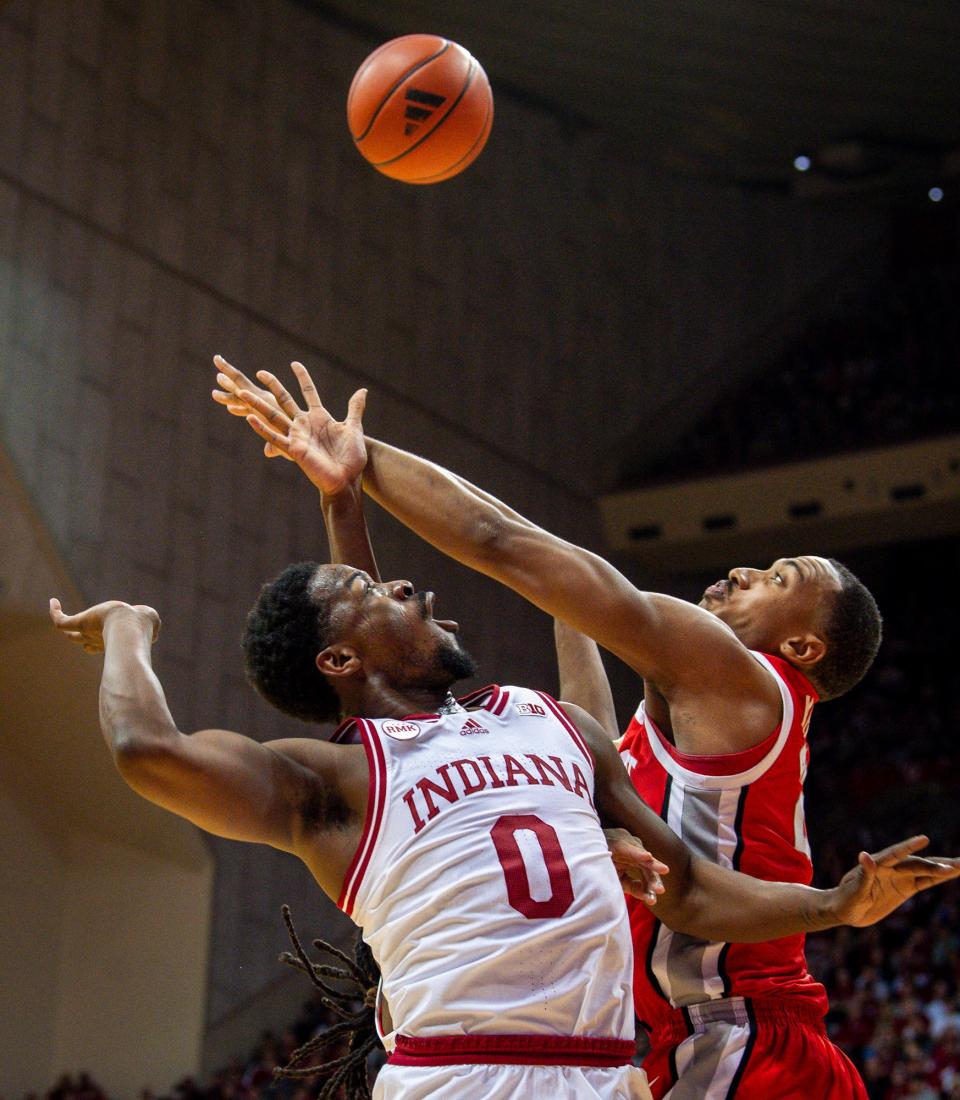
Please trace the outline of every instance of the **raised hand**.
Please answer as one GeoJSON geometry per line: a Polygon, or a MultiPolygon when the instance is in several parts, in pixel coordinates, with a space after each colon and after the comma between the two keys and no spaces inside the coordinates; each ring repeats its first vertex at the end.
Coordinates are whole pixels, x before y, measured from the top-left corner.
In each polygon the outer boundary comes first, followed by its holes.
{"type": "Polygon", "coordinates": [[[925,836],[915,836],[874,854],[860,853],[857,867],[847,873],[836,888],[839,904],[836,915],[839,922],[858,927],[868,926],[882,919],[915,894],[960,876],[960,859],[944,857],[919,857],[915,853],[926,847],[930,840],[925,836]]]}
{"type": "Polygon", "coordinates": [[[145,605],[130,605],[121,601],[106,601],[73,615],[64,614],[59,599],[51,598],[49,607],[51,619],[58,630],[89,653],[104,652],[104,629],[106,621],[111,615],[127,612],[140,618],[151,630],[151,642],[156,642],[160,628],[160,617],[154,609],[145,605]]]}
{"type": "Polygon", "coordinates": [[[660,876],[668,873],[669,868],[650,853],[638,839],[622,828],[606,828],[604,832],[608,847],[624,893],[638,898],[650,906],[655,905],[657,896],[665,892],[660,876]]]}
{"type": "MultiPolygon", "coordinates": [[[[247,390],[256,394],[269,403],[276,405],[275,399],[269,390],[257,386],[243,373],[229,363],[221,355],[215,355],[213,361],[218,371],[217,382],[221,389],[213,389],[212,394],[213,400],[224,406],[231,415],[245,418],[250,415],[251,409],[238,395],[239,390],[247,390]]],[[[293,461],[270,443],[264,443],[264,453],[267,458],[280,457],[293,461]]]]}
{"type": "Polygon", "coordinates": [[[367,391],[363,389],[356,391],[350,400],[345,421],[336,421],[326,409],[306,368],[298,362],[290,364],[299,384],[306,409],[302,409],[278,379],[268,371],[258,371],[256,376],[265,388],[257,387],[218,356],[215,361],[221,369],[218,380],[224,389],[213,393],[214,398],[235,415],[244,415],[253,430],[265,440],[268,457],[271,449],[296,463],[316,487],[327,496],[332,496],[357,481],[367,463],[362,421],[367,391]]]}

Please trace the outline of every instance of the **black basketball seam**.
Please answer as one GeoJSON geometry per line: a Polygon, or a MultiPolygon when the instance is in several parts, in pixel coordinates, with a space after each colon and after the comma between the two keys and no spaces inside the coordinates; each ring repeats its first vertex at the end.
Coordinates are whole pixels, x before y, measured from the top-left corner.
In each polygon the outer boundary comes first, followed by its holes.
{"type": "Polygon", "coordinates": [[[386,42],[376,49],[366,58],[357,71],[354,77],[348,92],[347,105],[348,116],[350,111],[350,106],[356,93],[357,85],[362,76],[371,66],[374,62],[393,42],[386,42]]]}
{"type": "Polygon", "coordinates": [[[450,46],[449,41],[444,40],[444,44],[439,51],[420,62],[405,72],[401,76],[390,88],[385,94],[373,113],[366,127],[362,133],[354,138],[355,143],[359,144],[366,137],[387,101],[398,88],[411,76],[423,67],[443,54],[450,46]]]}
{"type": "Polygon", "coordinates": [[[437,132],[447,119],[451,116],[471,85],[475,72],[478,67],[476,61],[471,56],[471,63],[464,86],[456,99],[451,105],[449,109],[433,128],[425,134],[401,154],[382,162],[371,162],[377,169],[395,163],[416,149],[431,136],[437,132]]]}
{"type": "Polygon", "coordinates": [[[428,183],[437,178],[446,176],[471,156],[479,143],[489,135],[489,127],[493,104],[491,96],[488,100],[486,114],[479,135],[469,150],[456,162],[441,172],[427,177],[419,177],[404,181],[410,183],[428,183]]]}

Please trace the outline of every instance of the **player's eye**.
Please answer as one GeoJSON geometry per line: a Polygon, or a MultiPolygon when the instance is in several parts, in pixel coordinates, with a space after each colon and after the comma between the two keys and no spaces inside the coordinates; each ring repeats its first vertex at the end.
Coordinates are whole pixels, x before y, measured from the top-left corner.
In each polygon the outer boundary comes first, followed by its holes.
{"type": "Polygon", "coordinates": [[[782,585],[783,583],[783,579],[782,574],[778,572],[774,575],[774,579],[775,583],[782,585]]]}

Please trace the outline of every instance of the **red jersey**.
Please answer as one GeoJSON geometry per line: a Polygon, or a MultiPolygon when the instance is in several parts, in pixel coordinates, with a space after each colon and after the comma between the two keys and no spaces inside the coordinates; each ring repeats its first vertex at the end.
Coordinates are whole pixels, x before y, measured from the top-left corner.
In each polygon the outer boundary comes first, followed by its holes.
{"type": "MultiPolygon", "coordinates": [[[[776,678],[783,701],[782,722],[763,742],[744,752],[709,756],[687,755],[677,750],[646,715],[642,702],[621,743],[621,756],[640,795],[697,854],[713,862],[763,879],[811,884],[812,867],[804,817],[803,786],[809,759],[807,732],[817,693],[801,673],[777,656],[753,654],[776,678]]],[[[826,991],[806,970],[803,934],[755,945],[711,942],[668,930],[641,901],[627,897],[635,951],[634,997],[638,1018],[654,1032],[674,1015],[671,1010],[727,997],[791,998],[826,1013],[826,991]]]]}

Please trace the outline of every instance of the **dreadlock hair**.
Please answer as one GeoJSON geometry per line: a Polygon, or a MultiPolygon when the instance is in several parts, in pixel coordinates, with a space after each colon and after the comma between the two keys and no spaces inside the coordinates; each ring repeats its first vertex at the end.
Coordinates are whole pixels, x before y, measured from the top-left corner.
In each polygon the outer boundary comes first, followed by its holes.
{"type": "Polygon", "coordinates": [[[312,582],[319,566],[315,561],[288,565],[275,580],[263,586],[256,602],[248,615],[242,643],[245,654],[247,678],[259,693],[281,711],[306,721],[325,722],[334,720],[339,716],[340,704],[337,695],[316,666],[315,658],[329,643],[330,605],[312,591],[312,582]]]}
{"type": "Polygon", "coordinates": [[[294,928],[289,907],[284,904],[282,914],[294,951],[280,954],[280,960],[305,973],[320,992],[322,1004],[341,1017],[340,1021],[317,1034],[293,1052],[286,1066],[274,1070],[275,1078],[305,1079],[317,1076],[327,1077],[315,1100],[332,1100],[341,1086],[346,1090],[347,1100],[371,1100],[366,1065],[368,1054],[381,1045],[375,1026],[375,1005],[380,972],[369,947],[358,932],[355,944],[353,960],[333,945],[319,939],[313,941],[314,947],[342,963],[343,967],[310,962],[294,928]],[[311,1054],[349,1034],[348,1054],[327,1062],[304,1067],[297,1065],[311,1054]],[[324,982],[324,977],[349,984],[347,989],[338,989],[324,982]],[[363,1002],[359,1011],[355,1006],[358,999],[363,1002]]]}
{"type": "Polygon", "coordinates": [[[882,619],[877,603],[867,587],[845,566],[834,559],[828,559],[840,575],[841,589],[834,594],[826,611],[823,626],[827,648],[823,657],[813,668],[811,678],[822,699],[834,698],[847,692],[861,680],[869,669],[878,651],[882,636],[882,619]]]}

